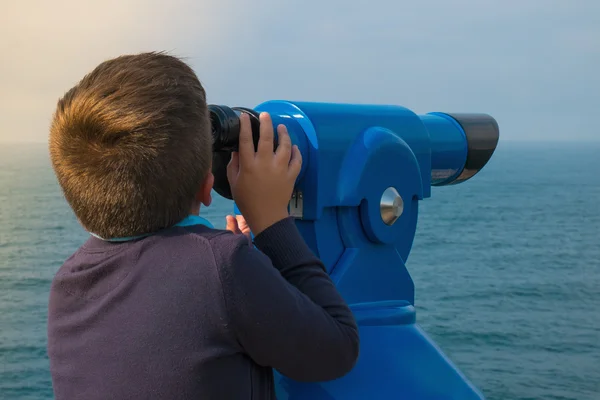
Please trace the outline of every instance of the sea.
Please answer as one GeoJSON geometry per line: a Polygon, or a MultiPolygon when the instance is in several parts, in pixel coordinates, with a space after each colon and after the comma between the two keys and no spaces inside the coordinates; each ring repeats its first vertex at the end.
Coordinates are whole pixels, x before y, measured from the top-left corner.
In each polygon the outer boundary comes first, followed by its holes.
{"type": "MultiPolygon", "coordinates": [[[[407,264],[416,286],[417,321],[464,374],[490,399],[600,400],[600,143],[538,142],[506,142],[501,140],[495,154],[483,170],[471,180],[455,186],[433,188],[431,197],[420,202],[417,234],[407,264]]],[[[47,300],[51,279],[61,264],[87,237],[64,200],[51,169],[45,144],[0,144],[0,400],[53,399],[46,347],[47,300]]],[[[232,210],[231,202],[218,197],[204,215],[218,227],[225,227],[224,216],[232,210]]]]}

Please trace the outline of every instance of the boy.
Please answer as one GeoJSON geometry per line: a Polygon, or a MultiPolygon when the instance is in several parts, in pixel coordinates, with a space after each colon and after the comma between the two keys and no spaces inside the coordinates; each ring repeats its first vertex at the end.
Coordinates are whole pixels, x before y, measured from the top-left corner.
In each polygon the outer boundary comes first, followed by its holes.
{"type": "Polygon", "coordinates": [[[53,167],[68,203],[91,237],[61,266],[51,285],[48,326],[48,352],[56,399],[275,399],[272,367],[296,381],[328,381],[348,373],[358,357],[359,339],[355,320],[318,259],[309,250],[288,214],[287,207],[302,159],[283,125],[278,127],[279,147],[273,152],[273,127],[269,115],[261,114],[259,149],[254,151],[248,117],[242,115],[239,149],[227,168],[234,199],[255,237],[254,248],[234,218],[227,218],[230,232],[217,230],[198,215],[201,205],[210,206],[213,178],[211,171],[211,134],[205,92],[193,71],[180,60],[158,52],[119,57],[102,63],[60,99],[50,130],[50,151],[53,167]]]}

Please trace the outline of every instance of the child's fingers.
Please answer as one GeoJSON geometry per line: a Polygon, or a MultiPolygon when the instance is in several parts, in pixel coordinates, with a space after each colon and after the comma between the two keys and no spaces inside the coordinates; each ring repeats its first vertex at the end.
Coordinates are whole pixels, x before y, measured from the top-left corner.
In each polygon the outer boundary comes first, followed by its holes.
{"type": "Polygon", "coordinates": [[[292,146],[291,139],[289,134],[285,125],[282,124],[277,127],[278,137],[278,146],[276,151],[276,155],[278,162],[285,163],[289,163],[291,154],[292,146]]]}
{"type": "Polygon", "coordinates": [[[230,215],[226,215],[226,229],[236,234],[237,234],[241,233],[236,218],[230,215]]]}
{"type": "Polygon", "coordinates": [[[271,118],[269,114],[265,112],[260,114],[260,135],[257,152],[259,157],[266,157],[268,158],[273,156],[274,139],[274,135],[272,122],[271,118]]]}
{"type": "Polygon", "coordinates": [[[301,170],[302,162],[302,156],[297,145],[292,146],[292,152],[291,159],[289,165],[289,172],[293,177],[295,179],[297,178],[301,170]]]}
{"type": "Polygon", "coordinates": [[[250,232],[250,229],[245,219],[242,215],[236,215],[235,218],[237,220],[237,224],[240,231],[245,234],[250,232]]]}

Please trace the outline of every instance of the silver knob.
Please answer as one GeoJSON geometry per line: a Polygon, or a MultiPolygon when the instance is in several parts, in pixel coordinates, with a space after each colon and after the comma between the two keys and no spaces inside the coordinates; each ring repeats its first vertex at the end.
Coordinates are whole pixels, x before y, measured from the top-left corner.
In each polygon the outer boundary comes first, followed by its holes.
{"type": "Polygon", "coordinates": [[[396,221],[401,215],[403,211],[403,200],[397,191],[393,187],[389,187],[383,192],[380,203],[380,209],[381,217],[385,224],[389,225],[393,225],[396,221]]]}

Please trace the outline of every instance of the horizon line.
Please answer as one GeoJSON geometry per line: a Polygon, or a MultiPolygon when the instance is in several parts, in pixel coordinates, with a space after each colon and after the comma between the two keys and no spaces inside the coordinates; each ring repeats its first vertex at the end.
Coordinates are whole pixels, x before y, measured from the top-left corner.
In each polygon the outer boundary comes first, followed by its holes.
{"type": "MultiPolygon", "coordinates": [[[[581,139],[554,139],[550,138],[538,139],[504,139],[500,138],[498,145],[503,142],[518,143],[600,143],[600,138],[594,139],[587,139],[589,138],[581,139]]],[[[0,140],[0,145],[35,145],[48,144],[48,141],[27,140],[21,141],[0,140]]]]}

